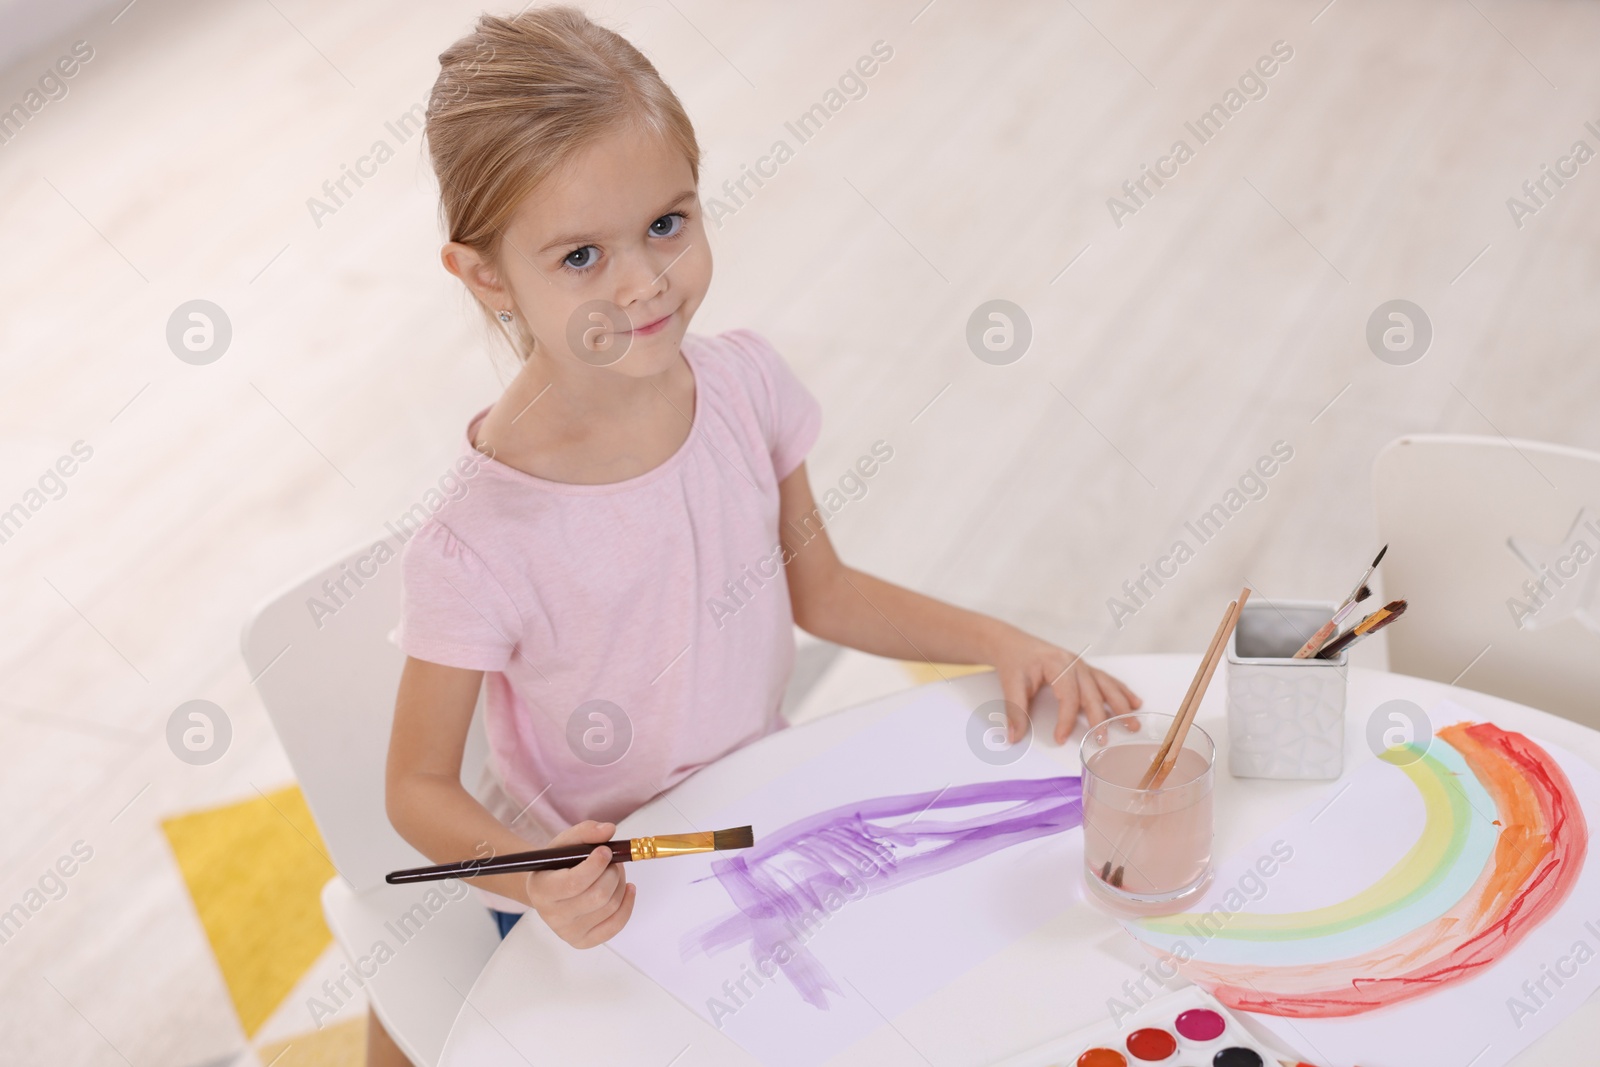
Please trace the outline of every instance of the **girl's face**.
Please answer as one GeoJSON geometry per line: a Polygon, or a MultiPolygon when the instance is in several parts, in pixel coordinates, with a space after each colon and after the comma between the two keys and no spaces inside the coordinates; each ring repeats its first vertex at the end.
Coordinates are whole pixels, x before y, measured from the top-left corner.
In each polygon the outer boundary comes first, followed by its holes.
{"type": "Polygon", "coordinates": [[[679,345],[708,287],[713,269],[693,177],[684,156],[657,137],[628,130],[608,135],[575,157],[518,206],[507,228],[496,281],[502,294],[488,297],[493,308],[510,310],[525,322],[535,340],[535,354],[568,364],[575,360],[640,379],[667,371],[678,357],[679,345]]]}

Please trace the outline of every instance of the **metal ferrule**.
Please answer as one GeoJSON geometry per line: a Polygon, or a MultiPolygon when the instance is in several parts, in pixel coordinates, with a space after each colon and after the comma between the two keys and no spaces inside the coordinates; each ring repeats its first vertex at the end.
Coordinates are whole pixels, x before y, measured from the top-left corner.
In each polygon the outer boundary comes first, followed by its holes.
{"type": "Polygon", "coordinates": [[[635,838],[630,840],[630,860],[637,861],[676,855],[714,851],[714,832],[696,833],[635,838]]]}

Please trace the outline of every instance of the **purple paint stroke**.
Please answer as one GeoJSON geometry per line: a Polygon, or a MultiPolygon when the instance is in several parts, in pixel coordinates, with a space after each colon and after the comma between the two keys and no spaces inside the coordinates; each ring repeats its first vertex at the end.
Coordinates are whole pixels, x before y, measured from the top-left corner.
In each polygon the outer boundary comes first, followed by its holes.
{"type": "Polygon", "coordinates": [[[974,861],[1011,845],[1075,828],[1082,823],[1081,778],[1063,777],[973,783],[935,791],[855,801],[792,823],[763,838],[754,848],[712,862],[711,870],[739,910],[684,935],[679,945],[684,959],[700,951],[708,956],[745,945],[757,970],[768,978],[774,964],[807,1003],[825,1010],[829,1007],[825,991],[845,995],[804,944],[816,924],[847,902],[974,861]],[[1008,808],[982,811],[963,819],[929,819],[928,812],[1008,802],[1008,808]]]}

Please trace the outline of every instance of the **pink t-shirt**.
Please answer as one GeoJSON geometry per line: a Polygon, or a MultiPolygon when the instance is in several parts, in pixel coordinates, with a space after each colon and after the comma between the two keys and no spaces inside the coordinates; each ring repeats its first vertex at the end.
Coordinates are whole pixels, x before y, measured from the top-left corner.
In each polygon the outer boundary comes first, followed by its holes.
{"type": "MultiPolygon", "coordinates": [[[[535,844],[584,818],[615,822],[708,763],[785,725],[778,712],[794,661],[793,621],[778,537],[779,482],[800,464],[820,432],[820,405],[763,336],[742,328],[711,337],[687,334],[680,347],[695,377],[695,402],[690,435],[659,467],[621,482],[585,486],[545,480],[476,453],[470,441],[488,408],[470,420],[464,445],[478,466],[463,495],[446,503],[403,547],[403,610],[396,637],[407,656],[485,673],[485,725],[491,756],[478,796],[495,815],[535,844]]],[[[522,910],[514,902],[492,898],[503,910],[522,910]]]]}

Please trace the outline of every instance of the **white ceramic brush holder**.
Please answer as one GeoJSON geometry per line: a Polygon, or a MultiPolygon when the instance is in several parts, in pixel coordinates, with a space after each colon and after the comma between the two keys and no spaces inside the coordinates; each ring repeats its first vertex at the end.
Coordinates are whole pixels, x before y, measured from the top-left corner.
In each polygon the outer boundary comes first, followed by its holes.
{"type": "Polygon", "coordinates": [[[1328,601],[1249,599],[1228,644],[1227,706],[1229,733],[1229,772],[1236,777],[1284,779],[1334,779],[1343,771],[1347,651],[1332,659],[1293,659],[1294,652],[1331,617],[1337,605],[1328,601]]]}

